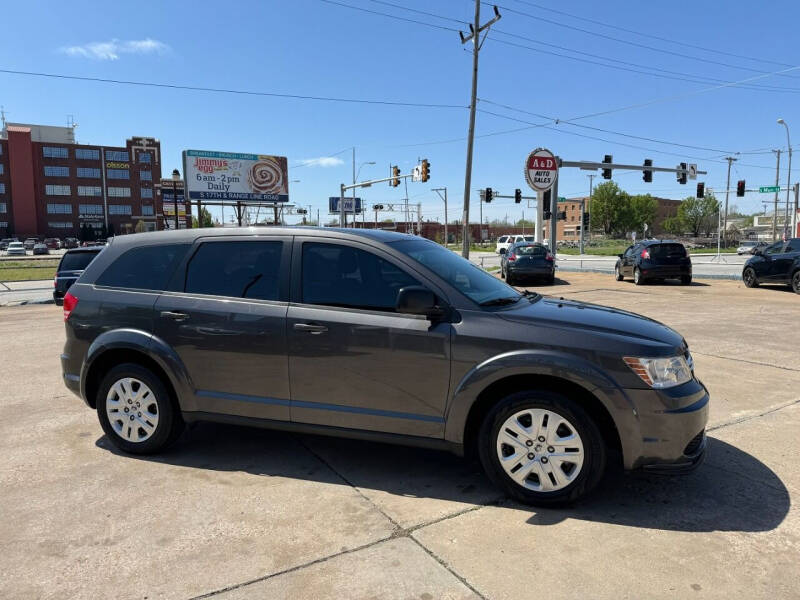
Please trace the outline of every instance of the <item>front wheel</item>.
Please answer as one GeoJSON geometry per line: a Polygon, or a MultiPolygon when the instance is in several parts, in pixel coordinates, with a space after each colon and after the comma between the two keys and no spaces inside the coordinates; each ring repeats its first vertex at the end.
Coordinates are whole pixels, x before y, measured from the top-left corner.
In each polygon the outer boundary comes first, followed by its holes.
{"type": "Polygon", "coordinates": [[[792,277],[791,282],[792,289],[795,293],[800,294],[800,269],[795,271],[792,277]]]}
{"type": "Polygon", "coordinates": [[[514,284],[516,280],[515,279],[512,275],[510,271],[506,271],[506,282],[509,286],[514,284]]]}
{"type": "Polygon", "coordinates": [[[489,478],[514,499],[529,504],[552,506],[571,502],[588,494],[602,478],[606,462],[606,451],[600,431],[585,411],[577,402],[554,392],[533,390],[513,394],[499,401],[486,416],[480,430],[479,449],[480,459],[489,478]]]}
{"type": "Polygon", "coordinates": [[[744,270],[743,275],[743,281],[746,287],[751,288],[758,287],[759,283],[758,279],[754,270],[752,267],[749,267],[744,270]]]}
{"type": "Polygon", "coordinates": [[[624,280],[624,276],[622,274],[619,264],[616,264],[614,272],[616,281],[622,281],[624,280]]]}
{"type": "Polygon", "coordinates": [[[161,379],[150,370],[138,364],[126,363],[114,367],[107,373],[99,387],[96,399],[96,406],[100,423],[109,440],[118,448],[131,454],[146,454],[158,452],[173,442],[182,431],[184,423],[175,403],[161,379]]]}

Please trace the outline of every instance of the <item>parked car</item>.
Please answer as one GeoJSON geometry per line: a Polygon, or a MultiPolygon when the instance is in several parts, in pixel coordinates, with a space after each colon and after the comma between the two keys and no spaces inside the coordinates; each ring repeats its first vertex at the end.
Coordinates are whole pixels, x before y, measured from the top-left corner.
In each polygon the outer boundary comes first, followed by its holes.
{"type": "Polygon", "coordinates": [[[505,254],[509,246],[521,242],[535,242],[535,236],[531,235],[505,235],[499,237],[496,246],[496,253],[501,254],[505,254]]]}
{"type": "Polygon", "coordinates": [[[63,248],[70,249],[79,247],[79,242],[76,238],[70,237],[66,238],[65,237],[63,244],[63,248]]]}
{"type": "Polygon", "coordinates": [[[635,284],[640,285],[650,281],[669,279],[680,279],[682,285],[690,285],[692,278],[692,266],[688,251],[681,243],[670,240],[645,240],[629,246],[624,253],[619,255],[614,269],[616,281],[621,281],[626,277],[633,277],[635,284]]]}
{"type": "Polygon", "coordinates": [[[80,276],[86,268],[99,253],[104,248],[98,247],[92,247],[90,248],[77,248],[68,250],[62,257],[59,263],[54,280],[54,286],[53,297],[56,305],[62,305],[64,296],[73,284],[80,276]]]}
{"type": "Polygon", "coordinates": [[[36,238],[27,238],[23,243],[25,249],[28,250],[32,250],[34,245],[36,245],[40,241],[36,238]]]}
{"type": "Polygon", "coordinates": [[[33,246],[32,251],[34,255],[45,255],[49,254],[49,250],[47,246],[43,243],[38,243],[33,246]]]}
{"type": "Polygon", "coordinates": [[[57,238],[47,238],[44,240],[44,244],[49,248],[47,249],[60,249],[61,247],[61,243],[59,239],[57,238]]]}
{"type": "Polygon", "coordinates": [[[754,251],[759,248],[763,248],[767,246],[767,243],[762,241],[742,241],[737,249],[737,255],[754,254],[754,251]]]}
{"type": "Polygon", "coordinates": [[[9,243],[5,253],[9,256],[25,256],[27,253],[23,243],[18,241],[9,243]]]}
{"type": "Polygon", "coordinates": [[[507,283],[511,285],[524,278],[535,278],[542,279],[549,284],[554,283],[555,267],[554,256],[547,247],[539,243],[531,242],[521,242],[513,244],[501,258],[501,278],[505,278],[507,283]]]}
{"type": "Polygon", "coordinates": [[[697,467],[705,453],[709,395],[695,375],[688,347],[680,333],[652,320],[624,311],[518,291],[435,242],[389,231],[281,228],[218,228],[123,235],[99,253],[63,298],[66,340],[61,358],[64,384],[96,411],[108,440],[124,452],[143,455],[160,451],[177,438],[186,421],[209,420],[416,445],[477,454],[492,481],[520,502],[556,504],[581,498],[601,480],[610,447],[618,450],[624,468],[677,473],[697,467]]]}
{"type": "Polygon", "coordinates": [[[0,240],[0,251],[6,250],[7,249],[9,244],[14,241],[18,241],[18,240],[11,238],[6,238],[8,239],[4,239],[0,240]]]}
{"type": "Polygon", "coordinates": [[[752,288],[757,287],[762,284],[789,284],[796,293],[800,294],[800,238],[790,238],[789,240],[776,242],[763,249],[756,250],[755,255],[747,260],[743,269],[742,276],[743,281],[747,287],[752,288]]]}

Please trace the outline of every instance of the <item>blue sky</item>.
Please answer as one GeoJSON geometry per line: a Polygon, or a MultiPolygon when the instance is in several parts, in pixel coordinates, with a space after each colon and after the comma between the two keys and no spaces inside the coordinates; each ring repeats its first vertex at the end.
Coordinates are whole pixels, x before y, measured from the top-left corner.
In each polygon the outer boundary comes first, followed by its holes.
{"type": "MultiPolygon", "coordinates": [[[[318,0],[282,2],[141,2],[5,2],[3,34],[0,38],[0,69],[6,69],[301,95],[451,105],[457,108],[422,108],[197,92],[0,74],[0,100],[10,121],[61,125],[74,114],[79,142],[118,144],[131,135],[151,135],[161,139],[165,172],[180,166],[180,151],[187,148],[286,155],[289,159],[292,202],[327,211],[327,198],[338,193],[339,182],[352,180],[351,147],[356,146],[356,162],[376,161],[361,170],[361,179],[386,176],[391,162],[407,173],[420,157],[430,159],[432,180],[408,185],[409,201],[423,203],[423,218],[442,219],[444,206],[430,188],[449,187],[449,220],[459,217],[462,198],[472,57],[453,30],[472,18],[473,1],[335,0],[343,4],[437,25],[443,29],[356,10],[318,0]]],[[[527,193],[522,167],[528,151],[542,145],[570,160],[599,160],[612,153],[616,162],[640,164],[645,157],[670,168],[682,160],[698,163],[708,187],[724,188],[727,152],[764,151],[740,155],[730,178],[746,179],[749,187],[774,184],[775,159],[769,148],[786,147],[785,130],[775,122],[782,116],[800,142],[800,69],[751,81],[758,89],[729,87],[697,93],[726,81],[740,81],[800,64],[795,43],[800,3],[784,0],[756,6],[742,2],[679,4],[614,1],[543,4],[544,0],[501,0],[501,19],[481,50],[477,135],[545,123],[549,126],[476,139],[472,189],[489,186],[510,195],[517,186],[527,193]],[[585,128],[549,122],[529,112],[563,121],[642,103],[647,105],[577,120],[585,128]],[[587,127],[698,147],[686,148],[597,131],[587,127]],[[607,68],[597,62],[646,73],[607,68]],[[550,6],[581,19],[546,10],[550,6]]],[[[615,173],[615,179],[626,191],[680,198],[694,194],[694,185],[679,186],[671,174],[656,174],[652,185],[642,182],[640,173],[615,173]]],[[[559,193],[569,196],[588,193],[586,172],[563,170],[559,193]]],[[[404,189],[381,184],[361,193],[368,203],[400,201],[404,189]]],[[[519,217],[524,208],[502,199],[484,207],[484,217],[519,217]]],[[[773,196],[752,194],[731,201],[752,212],[773,196]]],[[[478,214],[477,192],[473,192],[472,215],[478,214]]],[[[492,15],[490,6],[483,5],[484,20],[492,15]]],[[[785,183],[786,159],[781,164],[781,180],[785,183]]]]}

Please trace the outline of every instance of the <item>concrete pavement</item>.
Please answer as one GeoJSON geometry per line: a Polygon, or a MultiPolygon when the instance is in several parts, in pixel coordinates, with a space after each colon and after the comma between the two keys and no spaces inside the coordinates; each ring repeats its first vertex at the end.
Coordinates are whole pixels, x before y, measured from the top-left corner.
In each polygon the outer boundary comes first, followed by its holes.
{"type": "Polygon", "coordinates": [[[0,282],[0,307],[32,304],[53,303],[53,279],[29,281],[0,282]]]}
{"type": "Polygon", "coordinates": [[[166,454],[134,458],[115,452],[104,437],[94,414],[61,385],[58,355],[64,340],[60,309],[51,305],[0,309],[0,330],[6,359],[0,363],[0,597],[5,598],[370,598],[687,598],[800,598],[800,453],[800,359],[790,332],[797,329],[800,297],[779,288],[746,289],[740,282],[715,280],[686,287],[670,284],[639,287],[597,273],[559,273],[556,286],[537,289],[555,295],[617,306],[659,319],[684,334],[694,354],[697,372],[712,394],[707,462],[693,475],[668,478],[622,473],[612,466],[596,494],[570,509],[534,509],[509,502],[488,483],[475,463],[433,451],[208,424],[196,424],[166,454]]]}

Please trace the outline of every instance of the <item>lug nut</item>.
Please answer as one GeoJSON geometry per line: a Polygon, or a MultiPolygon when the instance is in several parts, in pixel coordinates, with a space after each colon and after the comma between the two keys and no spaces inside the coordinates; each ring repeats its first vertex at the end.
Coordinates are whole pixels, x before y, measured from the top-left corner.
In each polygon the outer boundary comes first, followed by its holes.
{"type": "Polygon", "coordinates": [[[531,440],[527,440],[526,443],[527,446],[529,447],[533,445],[533,442],[531,440]]]}
{"type": "Polygon", "coordinates": [[[533,453],[528,453],[527,457],[529,458],[527,459],[533,460],[535,458],[535,454],[533,453]]]}
{"type": "Polygon", "coordinates": [[[542,457],[541,460],[542,463],[547,463],[548,461],[547,457],[542,457]]]}
{"type": "Polygon", "coordinates": [[[132,415],[130,415],[130,419],[131,421],[134,420],[134,416],[132,415]]]}
{"type": "Polygon", "coordinates": [[[554,447],[550,446],[548,446],[547,451],[550,453],[554,453],[555,451],[554,447]]]}
{"type": "Polygon", "coordinates": [[[545,437],[543,436],[539,436],[538,439],[539,442],[545,442],[545,437]]]}
{"type": "Polygon", "coordinates": [[[127,402],[128,404],[132,404],[132,400],[130,399],[128,399],[127,402]]]}
{"type": "Polygon", "coordinates": [[[128,407],[125,407],[124,410],[125,413],[128,413],[129,411],[128,407]]]}
{"type": "Polygon", "coordinates": [[[137,414],[140,418],[141,416],[141,412],[138,412],[137,414]]]}

